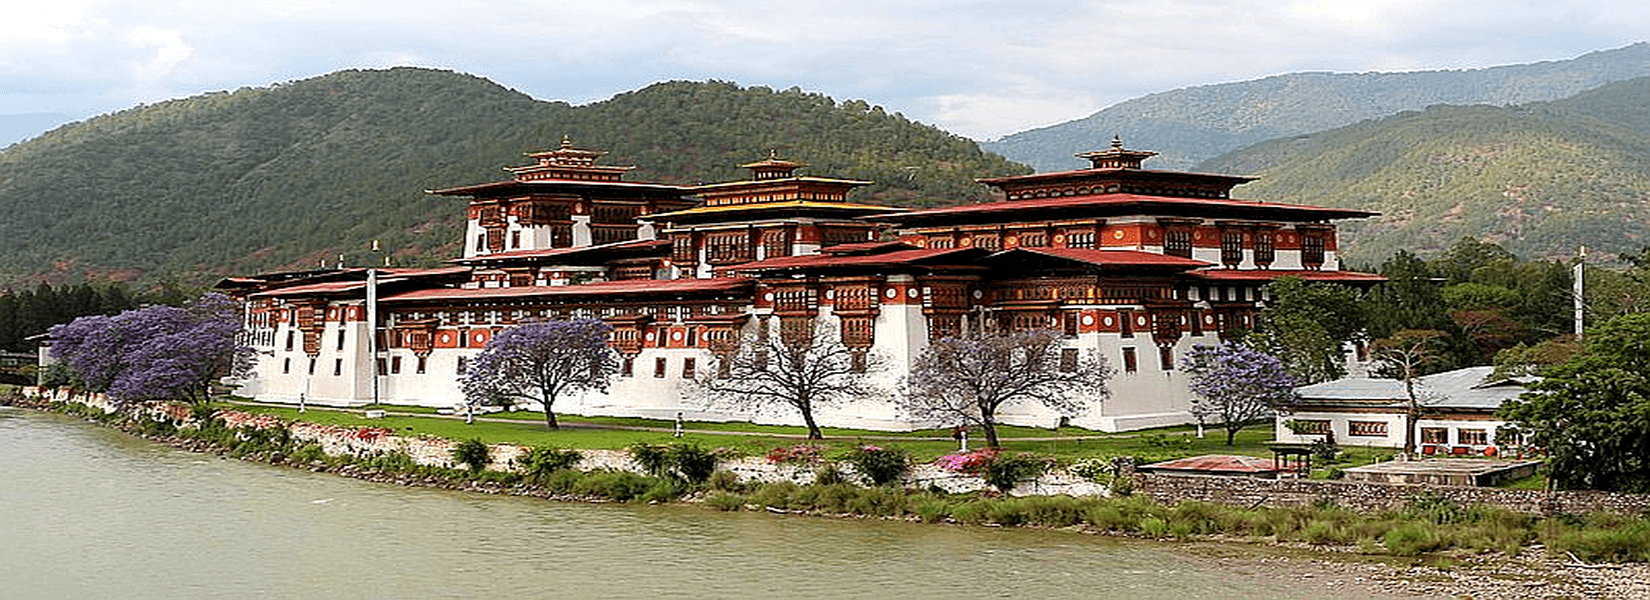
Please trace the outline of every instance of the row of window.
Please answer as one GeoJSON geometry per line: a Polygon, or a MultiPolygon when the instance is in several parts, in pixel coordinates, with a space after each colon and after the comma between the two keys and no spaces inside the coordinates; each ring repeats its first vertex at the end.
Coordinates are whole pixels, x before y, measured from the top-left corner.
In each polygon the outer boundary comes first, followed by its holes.
{"type": "MultiPolygon", "coordinates": [[[[1384,437],[1388,435],[1388,423],[1384,421],[1355,421],[1348,421],[1348,435],[1358,437],[1384,437]]],[[[1481,428],[1456,429],[1456,444],[1465,445],[1487,445],[1489,441],[1489,430],[1481,428]]],[[[1450,444],[1450,428],[1438,427],[1422,427],[1420,431],[1420,442],[1424,444],[1450,444]]],[[[1295,430],[1302,434],[1326,434],[1331,432],[1330,420],[1295,420],[1295,430]]]]}

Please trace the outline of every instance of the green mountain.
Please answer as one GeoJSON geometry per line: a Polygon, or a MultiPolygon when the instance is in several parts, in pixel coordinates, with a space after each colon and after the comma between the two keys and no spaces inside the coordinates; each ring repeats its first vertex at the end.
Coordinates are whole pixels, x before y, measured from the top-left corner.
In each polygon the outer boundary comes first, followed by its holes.
{"type": "Polygon", "coordinates": [[[139,107],[64,126],[0,152],[0,286],[35,279],[59,281],[86,277],[204,282],[219,275],[290,266],[311,266],[381,239],[402,264],[433,264],[456,255],[464,209],[454,199],[431,196],[425,190],[504,179],[501,167],[526,163],[523,152],[552,148],[567,134],[581,146],[609,150],[605,164],[638,166],[628,180],[693,183],[746,177],[736,166],[777,151],[786,158],[809,164],[808,173],[877,181],[856,198],[911,206],[982,199],[987,192],[972,179],[1030,171],[979,149],[974,142],[856,100],[838,103],[825,95],[714,82],[669,82],[583,106],[537,100],[478,77],[428,69],[400,68],[382,71],[345,71],[296,82],[198,96],[139,107]]]}
{"type": "Polygon", "coordinates": [[[1650,43],[1640,43],[1622,48],[1591,53],[1574,59],[1480,69],[1381,73],[1293,73],[1249,81],[1184,88],[1125,101],[1078,120],[1023,132],[982,144],[984,148],[1043,171],[1067,170],[1083,166],[1073,153],[1104,148],[1116,134],[1130,147],[1160,152],[1151,164],[1156,169],[1185,169],[1217,155],[1269,139],[1314,132],[1438,104],[1506,106],[1561,99],[1615,81],[1650,75],[1650,43]]]}
{"type": "Polygon", "coordinates": [[[1260,179],[1235,191],[1243,198],[1362,208],[1382,212],[1379,218],[1341,226],[1349,260],[1367,265],[1401,248],[1423,254],[1444,249],[1467,235],[1492,242],[1528,259],[1572,256],[1581,244],[1609,253],[1636,251],[1650,242],[1650,103],[1650,77],[1615,83],[1562,100],[1507,107],[1483,106],[1439,106],[1309,135],[1271,141],[1221,156],[1197,166],[1197,170],[1258,175],[1260,179]]]}

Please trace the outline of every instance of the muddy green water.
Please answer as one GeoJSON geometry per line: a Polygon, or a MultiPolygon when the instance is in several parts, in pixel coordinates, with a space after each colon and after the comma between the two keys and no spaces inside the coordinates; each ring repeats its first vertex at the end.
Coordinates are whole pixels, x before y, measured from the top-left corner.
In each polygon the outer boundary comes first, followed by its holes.
{"type": "Polygon", "coordinates": [[[970,598],[1322,598],[1321,591],[1295,590],[1271,574],[1198,556],[1179,547],[1051,531],[993,529],[718,512],[694,507],[589,505],[397,487],[180,451],[58,415],[0,407],[0,598],[175,598],[220,597],[336,598],[515,597],[616,598],[970,598]]]}

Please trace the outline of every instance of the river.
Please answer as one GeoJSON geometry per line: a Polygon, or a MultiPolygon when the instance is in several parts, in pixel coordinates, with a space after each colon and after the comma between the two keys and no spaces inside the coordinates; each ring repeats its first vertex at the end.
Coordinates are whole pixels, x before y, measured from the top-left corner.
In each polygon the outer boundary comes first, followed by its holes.
{"type": "Polygon", "coordinates": [[[822,598],[1148,598],[1324,597],[1323,589],[1301,589],[1247,561],[1223,562],[1178,546],[1052,531],[982,528],[720,512],[689,506],[589,505],[378,484],[178,450],[60,415],[0,407],[0,595],[9,598],[383,597],[822,598]]]}

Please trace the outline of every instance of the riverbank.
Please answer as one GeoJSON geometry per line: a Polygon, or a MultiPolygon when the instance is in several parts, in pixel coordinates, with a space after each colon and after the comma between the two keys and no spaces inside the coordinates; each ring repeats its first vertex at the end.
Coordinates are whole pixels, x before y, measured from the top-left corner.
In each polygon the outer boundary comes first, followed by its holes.
{"type": "Polygon", "coordinates": [[[1520,543],[1506,551],[1486,548],[1426,551],[1415,557],[1392,557],[1381,547],[1347,542],[1362,516],[1325,506],[1295,509],[1225,510],[1198,503],[1161,507],[1144,498],[1044,497],[1009,498],[982,494],[889,488],[865,488],[846,484],[804,485],[793,481],[757,482],[725,477],[687,492],[685,496],[651,492],[661,484],[637,474],[615,475],[627,458],[611,451],[596,458],[589,475],[564,474],[553,479],[529,480],[505,471],[472,472],[452,468],[451,445],[425,443],[424,458],[444,461],[448,467],[421,465],[385,449],[398,448],[384,432],[320,430],[344,441],[339,457],[321,451],[312,424],[280,424],[254,416],[232,416],[247,422],[225,429],[214,443],[184,421],[196,418],[187,407],[174,406],[127,417],[72,402],[39,402],[32,407],[71,412],[185,449],[393,484],[589,502],[617,501],[686,502],[717,509],[859,519],[874,518],[974,526],[1026,526],[1069,530],[1075,533],[1179,541],[1222,560],[1240,561],[1260,569],[1286,569],[1302,586],[1383,595],[1434,597],[1634,597],[1646,595],[1642,582],[1650,579],[1643,565],[1609,565],[1594,569],[1547,558],[1546,547],[1520,543]],[[1219,548],[1241,548],[1241,556],[1221,555],[1219,548]]]}

